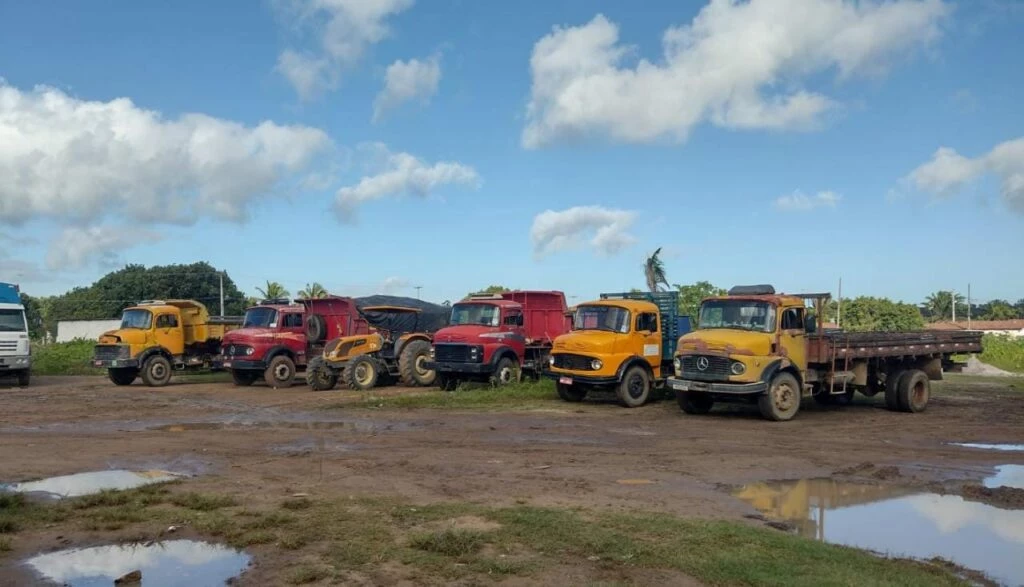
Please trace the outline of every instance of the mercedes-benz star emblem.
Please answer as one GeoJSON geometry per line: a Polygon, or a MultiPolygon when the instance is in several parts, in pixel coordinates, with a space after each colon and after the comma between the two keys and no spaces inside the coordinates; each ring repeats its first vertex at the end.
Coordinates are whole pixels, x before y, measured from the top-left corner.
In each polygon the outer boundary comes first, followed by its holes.
{"type": "Polygon", "coordinates": [[[709,365],[709,360],[705,357],[699,357],[696,364],[698,369],[699,370],[703,371],[707,369],[709,365]]]}

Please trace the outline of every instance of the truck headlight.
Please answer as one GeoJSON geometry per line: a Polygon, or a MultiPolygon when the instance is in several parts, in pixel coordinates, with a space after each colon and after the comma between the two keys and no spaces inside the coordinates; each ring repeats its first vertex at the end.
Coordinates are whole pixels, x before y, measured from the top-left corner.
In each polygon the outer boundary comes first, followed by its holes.
{"type": "Polygon", "coordinates": [[[742,375],[746,370],[746,366],[741,362],[736,361],[732,363],[730,369],[733,375],[742,375]]]}
{"type": "Polygon", "coordinates": [[[469,352],[469,356],[471,360],[475,361],[479,359],[479,348],[474,346],[470,348],[469,352]]]}
{"type": "Polygon", "coordinates": [[[597,359],[595,359],[591,361],[590,365],[592,370],[600,370],[603,366],[603,362],[597,359]]]}
{"type": "Polygon", "coordinates": [[[247,356],[248,355],[252,355],[254,352],[254,348],[252,347],[248,347],[245,352],[247,356]]]}
{"type": "Polygon", "coordinates": [[[430,348],[429,353],[429,358],[432,360],[436,359],[435,358],[435,349],[433,345],[430,348]]]}
{"type": "Polygon", "coordinates": [[[680,358],[679,357],[675,357],[673,361],[673,365],[676,372],[681,372],[682,370],[682,362],[680,358]]]}
{"type": "Polygon", "coordinates": [[[555,359],[554,355],[549,355],[548,360],[549,366],[554,366],[555,362],[555,359]]]}

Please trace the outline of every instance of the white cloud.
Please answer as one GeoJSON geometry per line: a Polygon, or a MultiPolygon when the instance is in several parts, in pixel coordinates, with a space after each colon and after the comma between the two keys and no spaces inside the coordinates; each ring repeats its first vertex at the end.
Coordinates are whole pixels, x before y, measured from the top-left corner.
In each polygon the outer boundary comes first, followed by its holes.
{"type": "Polygon", "coordinates": [[[385,39],[391,33],[386,20],[412,7],[414,0],[280,0],[288,19],[293,21],[296,27],[313,40],[310,50],[301,52],[293,49],[285,49],[278,58],[277,68],[295,88],[301,97],[308,99],[323,91],[337,88],[342,71],[355,65],[362,57],[368,47],[385,39]]]}
{"type": "Polygon", "coordinates": [[[882,74],[892,60],[940,36],[939,23],[951,9],[940,0],[896,0],[889,2],[856,2],[848,0],[713,0],[687,25],[667,28],[662,37],[663,58],[656,62],[640,59],[631,65],[637,49],[620,44],[618,27],[600,13],[584,26],[558,27],[535,44],[531,58],[532,88],[522,142],[526,148],[537,148],[562,140],[597,135],[621,142],[643,143],[663,139],[684,141],[693,126],[705,122],[731,129],[810,129],[820,124],[822,115],[838,105],[829,97],[799,88],[799,81],[834,70],[841,79],[857,74],[882,74]]]}
{"type": "Polygon", "coordinates": [[[951,148],[941,147],[934,154],[931,160],[912,171],[906,179],[918,189],[929,192],[941,197],[949,197],[959,192],[968,184],[987,174],[991,174],[997,177],[1000,183],[1000,191],[1008,207],[1012,210],[1024,214],[1024,136],[998,144],[986,154],[973,158],[964,157],[951,148]]]}
{"type": "Polygon", "coordinates": [[[318,155],[331,151],[332,143],[324,131],[302,126],[281,126],[267,120],[253,127],[200,114],[185,114],[176,120],[166,120],[157,112],[140,108],[124,97],[107,102],[79,100],[53,88],[40,87],[24,92],[0,81],[0,224],[19,224],[35,217],[82,223],[113,215],[144,223],[191,223],[203,216],[236,221],[246,220],[251,203],[273,193],[286,180],[297,178],[318,155]]]}
{"type": "Polygon", "coordinates": [[[790,194],[781,196],[776,199],[774,203],[776,208],[783,210],[809,210],[820,207],[835,207],[843,197],[839,194],[829,190],[819,192],[813,196],[809,196],[798,190],[790,194]]]}
{"type": "Polygon", "coordinates": [[[387,68],[384,88],[379,92],[374,101],[373,121],[377,121],[388,111],[417,98],[426,103],[437,91],[441,75],[440,58],[436,55],[428,59],[422,60],[412,59],[408,61],[397,60],[387,68]]]}
{"type": "Polygon", "coordinates": [[[589,244],[598,254],[606,256],[614,255],[637,241],[629,232],[638,214],[630,210],[611,209],[598,206],[578,206],[560,211],[547,210],[535,216],[531,230],[531,240],[536,258],[557,252],[581,247],[588,236],[589,244]]]}
{"type": "Polygon", "coordinates": [[[372,175],[364,176],[356,185],[343,187],[336,194],[336,210],[340,219],[347,222],[354,220],[355,209],[362,203],[390,196],[409,195],[425,198],[436,189],[448,185],[459,185],[478,188],[480,181],[479,175],[473,168],[457,162],[441,162],[429,164],[412,155],[402,152],[392,153],[381,143],[362,146],[362,150],[376,153],[379,171],[372,175]]]}
{"type": "Polygon", "coordinates": [[[393,276],[383,280],[379,287],[380,293],[389,294],[410,288],[412,285],[410,281],[404,278],[393,276]]]}
{"type": "Polygon", "coordinates": [[[145,242],[150,243],[161,240],[161,236],[153,232],[135,228],[108,226],[94,226],[86,228],[71,227],[64,229],[60,235],[51,242],[46,257],[47,267],[52,270],[81,269],[95,259],[101,267],[110,267],[120,264],[120,251],[145,242]]]}

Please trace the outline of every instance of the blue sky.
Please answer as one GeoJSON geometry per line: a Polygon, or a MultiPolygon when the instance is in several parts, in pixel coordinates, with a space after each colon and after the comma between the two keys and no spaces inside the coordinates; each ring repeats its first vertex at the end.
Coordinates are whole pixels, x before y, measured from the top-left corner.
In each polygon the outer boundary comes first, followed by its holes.
{"type": "Polygon", "coordinates": [[[270,278],[294,291],[315,280],[336,294],[397,293],[441,301],[490,284],[561,290],[580,299],[641,286],[643,257],[661,245],[671,283],[772,283],[782,290],[830,290],[842,276],[845,295],[876,295],[916,302],[934,290],[972,286],[975,299],[1024,298],[1024,111],[1021,107],[1024,10],[1014,2],[755,0],[750,4],[649,2],[641,12],[624,2],[426,2],[422,0],[279,0],[271,2],[73,3],[44,1],[0,4],[0,177],[0,267],[0,279],[20,282],[29,293],[51,294],[89,283],[122,263],[163,264],[205,260],[226,270],[247,293],[270,278]],[[304,86],[279,63],[289,50],[316,68],[315,80],[304,86]],[[391,106],[374,120],[374,102],[387,87],[391,106]],[[663,47],[666,29],[677,31],[680,46],[663,47]]]}

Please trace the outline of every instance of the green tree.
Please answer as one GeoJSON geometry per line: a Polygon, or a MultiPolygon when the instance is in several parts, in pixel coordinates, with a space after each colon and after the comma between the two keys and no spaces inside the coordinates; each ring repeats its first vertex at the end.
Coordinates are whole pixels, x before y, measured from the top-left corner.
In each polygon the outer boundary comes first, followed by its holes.
{"type": "Polygon", "coordinates": [[[42,312],[42,305],[39,299],[33,297],[21,291],[20,296],[21,303],[25,309],[25,315],[30,338],[33,340],[38,340],[42,338],[45,332],[45,329],[42,312]]]}
{"type": "Polygon", "coordinates": [[[675,284],[679,291],[679,311],[680,315],[687,315],[697,319],[698,316],[700,303],[703,299],[708,297],[725,295],[727,291],[712,284],[706,281],[700,281],[696,283],[688,285],[683,285],[675,284]]]}
{"type": "Polygon", "coordinates": [[[953,310],[955,302],[956,308],[956,314],[962,316],[966,317],[966,306],[964,296],[958,294],[954,296],[951,291],[938,291],[928,296],[923,305],[928,315],[929,319],[933,321],[950,320],[954,314],[953,310]]]}
{"type": "Polygon", "coordinates": [[[1017,318],[1024,318],[1024,297],[1018,301],[1014,306],[1017,312],[1017,318]]]}
{"type": "Polygon", "coordinates": [[[664,284],[667,288],[669,285],[666,275],[663,261],[660,258],[661,246],[653,254],[646,258],[644,265],[644,271],[645,281],[649,292],[656,292],[661,291],[661,285],[664,284]]]}
{"type": "Polygon", "coordinates": [[[913,305],[881,298],[863,296],[848,300],[844,299],[842,305],[841,326],[844,330],[853,331],[902,331],[917,330],[924,327],[924,320],[919,309],[913,305]]]}
{"type": "Polygon", "coordinates": [[[299,291],[298,297],[305,299],[319,299],[327,297],[329,295],[327,291],[320,283],[315,282],[311,285],[307,283],[305,288],[299,291]]]}
{"type": "Polygon", "coordinates": [[[278,282],[268,280],[264,288],[257,287],[256,290],[263,299],[277,299],[289,297],[290,292],[282,285],[278,282]]]}
{"type": "Polygon", "coordinates": [[[490,285],[485,288],[481,290],[475,292],[471,292],[466,295],[464,299],[471,297],[475,295],[498,294],[513,290],[502,285],[490,285]]]}
{"type": "Polygon", "coordinates": [[[983,312],[979,317],[985,320],[1008,320],[1018,318],[1018,312],[1016,308],[1004,300],[993,300],[987,304],[983,312]]]}

